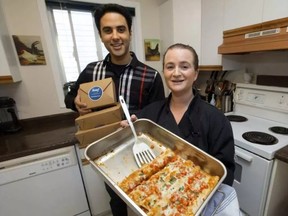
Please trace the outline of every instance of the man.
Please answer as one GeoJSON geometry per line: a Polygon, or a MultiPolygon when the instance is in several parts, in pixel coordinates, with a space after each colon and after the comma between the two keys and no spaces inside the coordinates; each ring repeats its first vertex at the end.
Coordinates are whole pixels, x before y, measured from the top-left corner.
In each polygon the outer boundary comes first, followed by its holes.
{"type": "MultiPolygon", "coordinates": [[[[101,39],[109,53],[104,60],[90,63],[80,74],[74,86],[71,87],[70,91],[65,98],[66,107],[79,112],[80,115],[87,114],[93,110],[86,108],[86,104],[81,102],[81,98],[78,94],[79,85],[82,83],[89,82],[106,78],[111,77],[115,84],[117,95],[122,94],[127,104],[130,113],[136,113],[142,109],[145,106],[155,101],[161,100],[165,98],[163,83],[160,74],[154,69],[144,64],[138,60],[133,52],[129,51],[132,32],[131,33],[132,20],[131,16],[125,7],[115,4],[106,4],[95,11],[94,16],[96,25],[101,39]]],[[[111,197],[110,205],[114,216],[123,216],[127,215],[127,210],[126,205],[116,194],[113,190],[106,185],[106,188],[111,197]]]]}
{"type": "Polygon", "coordinates": [[[137,60],[135,53],[129,51],[132,32],[131,33],[132,18],[128,11],[122,6],[114,4],[107,4],[95,11],[94,18],[101,39],[109,53],[104,60],[90,63],[82,72],[79,76],[74,86],[71,87],[70,91],[65,98],[66,107],[78,111],[80,115],[81,115],[91,112],[92,110],[86,108],[86,104],[82,103],[80,97],[77,92],[81,83],[89,82],[106,78],[111,77],[115,83],[117,95],[122,94],[127,104],[130,112],[134,113],[141,109],[146,105],[158,100],[164,98],[164,90],[162,80],[160,74],[154,69],[137,60]]]}

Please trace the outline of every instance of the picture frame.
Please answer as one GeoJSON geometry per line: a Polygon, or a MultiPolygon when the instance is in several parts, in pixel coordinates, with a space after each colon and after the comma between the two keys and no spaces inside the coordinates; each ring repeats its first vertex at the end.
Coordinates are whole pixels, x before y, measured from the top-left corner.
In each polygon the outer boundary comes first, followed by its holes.
{"type": "Polygon", "coordinates": [[[145,56],[145,60],[148,61],[160,61],[160,40],[158,39],[146,39],[144,40],[145,56]]]}
{"type": "Polygon", "coordinates": [[[26,66],[29,65],[46,65],[46,61],[42,46],[41,40],[40,36],[14,35],[12,35],[15,47],[18,57],[20,65],[26,66]]]}

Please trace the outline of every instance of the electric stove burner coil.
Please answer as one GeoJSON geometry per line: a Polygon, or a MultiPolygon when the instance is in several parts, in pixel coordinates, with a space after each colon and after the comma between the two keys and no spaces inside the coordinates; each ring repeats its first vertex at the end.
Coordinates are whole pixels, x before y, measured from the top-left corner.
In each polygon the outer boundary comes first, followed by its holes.
{"type": "Polygon", "coordinates": [[[288,128],[279,126],[276,126],[269,128],[272,132],[279,134],[286,135],[288,135],[288,128]]]}
{"type": "Polygon", "coordinates": [[[243,122],[247,121],[247,118],[243,116],[237,115],[228,115],[225,117],[227,117],[229,121],[238,122],[243,122]]]}
{"type": "Polygon", "coordinates": [[[246,132],[242,134],[242,137],[246,140],[253,143],[267,145],[272,145],[278,143],[278,139],[275,137],[267,133],[255,131],[249,131],[251,132],[246,132]]]}

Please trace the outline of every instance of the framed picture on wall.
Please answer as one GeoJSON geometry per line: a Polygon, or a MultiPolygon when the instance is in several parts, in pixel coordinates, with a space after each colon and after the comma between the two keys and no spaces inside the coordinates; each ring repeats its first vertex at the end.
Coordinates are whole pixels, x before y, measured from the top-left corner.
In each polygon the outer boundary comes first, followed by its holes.
{"type": "Polygon", "coordinates": [[[20,64],[24,66],[29,65],[46,65],[46,61],[43,50],[40,36],[28,36],[12,35],[16,50],[20,64]]]}
{"type": "Polygon", "coordinates": [[[160,40],[158,39],[146,39],[144,40],[145,56],[145,60],[148,61],[160,61],[160,40]]]}

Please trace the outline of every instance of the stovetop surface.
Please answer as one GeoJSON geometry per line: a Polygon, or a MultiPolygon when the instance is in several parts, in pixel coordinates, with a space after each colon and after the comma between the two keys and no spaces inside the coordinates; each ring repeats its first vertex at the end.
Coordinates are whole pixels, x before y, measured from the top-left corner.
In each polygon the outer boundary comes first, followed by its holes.
{"type": "Polygon", "coordinates": [[[246,117],[248,120],[244,122],[236,122],[230,121],[232,127],[235,143],[235,145],[240,147],[269,160],[273,159],[275,152],[288,144],[288,135],[277,134],[269,129],[270,127],[277,126],[288,128],[288,124],[279,123],[279,122],[253,116],[245,113],[235,112],[231,112],[224,115],[237,115],[246,117]],[[267,133],[277,138],[278,139],[278,143],[271,145],[265,145],[253,143],[246,140],[242,137],[242,134],[249,131],[257,131],[267,133]]]}

